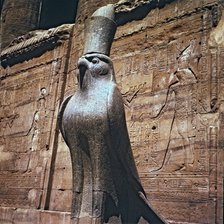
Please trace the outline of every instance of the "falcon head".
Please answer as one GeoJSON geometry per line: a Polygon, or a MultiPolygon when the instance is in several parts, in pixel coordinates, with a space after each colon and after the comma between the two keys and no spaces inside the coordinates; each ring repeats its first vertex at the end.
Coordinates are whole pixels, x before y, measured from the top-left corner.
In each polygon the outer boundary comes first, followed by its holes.
{"type": "Polygon", "coordinates": [[[103,54],[97,53],[90,53],[81,57],[78,61],[78,72],[77,76],[80,88],[80,89],[84,89],[86,88],[93,82],[100,79],[101,80],[115,81],[114,71],[113,66],[111,59],[107,56],[103,54]]]}

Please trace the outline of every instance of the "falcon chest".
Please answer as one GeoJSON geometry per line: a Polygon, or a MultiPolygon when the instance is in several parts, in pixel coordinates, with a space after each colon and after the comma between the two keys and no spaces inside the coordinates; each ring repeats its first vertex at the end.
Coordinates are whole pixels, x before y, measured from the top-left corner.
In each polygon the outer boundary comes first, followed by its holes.
{"type": "Polygon", "coordinates": [[[90,91],[78,91],[71,99],[68,104],[63,117],[65,122],[69,129],[75,132],[84,133],[88,133],[94,131],[105,132],[108,128],[108,118],[107,114],[108,108],[108,97],[109,89],[104,87],[105,88],[95,88],[90,91]]]}

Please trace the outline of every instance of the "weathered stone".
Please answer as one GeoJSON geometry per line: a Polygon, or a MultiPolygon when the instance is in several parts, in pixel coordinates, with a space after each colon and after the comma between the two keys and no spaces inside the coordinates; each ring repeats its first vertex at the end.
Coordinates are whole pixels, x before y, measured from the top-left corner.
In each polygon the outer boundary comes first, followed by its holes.
{"type": "Polygon", "coordinates": [[[12,223],[13,215],[13,214],[16,209],[17,208],[9,207],[4,207],[1,203],[0,212],[0,222],[6,224],[10,224],[12,223]]]}
{"type": "Polygon", "coordinates": [[[18,224],[28,224],[32,223],[36,224],[40,223],[40,219],[39,214],[40,212],[38,210],[24,209],[16,209],[13,215],[13,223],[18,224]]]}
{"type": "MultiPolygon", "coordinates": [[[[222,6],[218,0],[191,1],[179,0],[166,5],[162,8],[154,8],[140,20],[133,20],[125,13],[121,13],[129,22],[119,26],[112,48],[111,55],[114,65],[117,81],[124,98],[129,133],[135,159],[142,183],[154,208],[172,223],[223,223],[223,217],[223,148],[224,144],[223,137],[224,124],[223,107],[224,68],[223,63],[224,53],[222,39],[222,6]]],[[[42,210],[42,223],[48,223],[51,219],[59,223],[69,223],[69,213],[63,213],[63,208],[58,204],[66,204],[64,210],[69,211],[70,203],[67,199],[70,189],[62,190],[64,186],[71,187],[71,167],[69,161],[69,152],[61,138],[57,138],[55,119],[60,101],[66,96],[73,94],[73,88],[77,83],[75,79],[76,62],[82,54],[84,38],[83,32],[84,28],[83,22],[86,16],[90,16],[97,7],[110,2],[94,0],[88,1],[80,1],[79,20],[81,24],[75,23],[72,42],[68,40],[54,50],[46,51],[40,56],[14,65],[5,69],[1,68],[0,107],[0,149],[2,157],[0,159],[0,205],[0,223],[12,223],[14,207],[22,208],[31,206],[35,207],[55,209],[61,210],[55,214],[42,210]],[[36,191],[43,192],[40,204],[33,201],[36,195],[36,191]],[[27,159],[22,163],[23,157],[18,158],[20,153],[30,155],[29,164],[27,159]],[[50,167],[53,167],[54,172],[48,173],[50,167]],[[52,190],[51,196],[45,197],[52,190]],[[25,163],[28,167],[27,172],[25,163]]],[[[24,223],[27,214],[24,210],[24,223]]],[[[128,5],[123,7],[128,10],[128,5]]]]}
{"type": "Polygon", "coordinates": [[[20,0],[5,0],[3,6],[2,10],[1,25],[1,29],[2,37],[1,41],[2,45],[3,48],[7,47],[11,41],[15,38],[24,34],[31,30],[36,29],[38,26],[39,13],[40,5],[40,0],[36,1],[36,0],[32,1],[20,0]]]}
{"type": "MultiPolygon", "coordinates": [[[[72,188],[71,186],[69,190],[67,189],[60,188],[58,189],[54,189],[54,185],[51,194],[51,198],[52,198],[50,202],[49,209],[55,211],[71,211],[71,206],[72,200],[71,202],[72,196],[72,188]],[[61,201],[60,202],[60,203],[57,202],[61,201]]],[[[57,179],[58,180],[60,177],[57,178],[57,179]]],[[[63,187],[62,185],[61,187],[63,187]]]]}

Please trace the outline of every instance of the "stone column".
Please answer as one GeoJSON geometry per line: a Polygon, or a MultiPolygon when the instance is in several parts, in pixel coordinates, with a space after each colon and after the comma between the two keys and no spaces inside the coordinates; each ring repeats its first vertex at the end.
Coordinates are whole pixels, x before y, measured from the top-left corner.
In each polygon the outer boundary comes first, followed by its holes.
{"type": "Polygon", "coordinates": [[[23,35],[29,31],[36,29],[38,27],[40,11],[40,5],[42,1],[43,0],[5,0],[3,5],[1,19],[1,32],[2,36],[1,41],[2,45],[1,48],[6,48],[14,38],[23,35]]]}

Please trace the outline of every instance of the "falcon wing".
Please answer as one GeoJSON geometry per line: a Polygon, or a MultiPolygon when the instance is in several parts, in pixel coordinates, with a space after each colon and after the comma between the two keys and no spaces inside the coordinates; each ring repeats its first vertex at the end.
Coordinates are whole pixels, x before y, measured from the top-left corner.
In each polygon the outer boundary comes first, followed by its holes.
{"type": "Polygon", "coordinates": [[[123,103],[123,100],[120,92],[115,85],[113,89],[108,96],[108,108],[109,132],[109,140],[110,144],[109,154],[111,161],[111,165],[113,178],[115,186],[118,196],[118,202],[119,208],[121,215],[122,223],[137,223],[141,216],[150,223],[159,224],[165,224],[166,222],[163,218],[159,216],[156,212],[150,205],[147,199],[143,188],[140,182],[137,170],[135,164],[132,152],[127,128],[123,103]]]}
{"type": "Polygon", "coordinates": [[[124,107],[123,100],[121,94],[115,84],[112,91],[110,91],[108,98],[108,118],[109,122],[110,140],[110,145],[112,146],[110,150],[110,155],[113,160],[113,164],[117,164],[115,165],[118,166],[113,168],[119,172],[117,175],[121,175],[122,174],[126,177],[129,184],[132,184],[137,192],[142,192],[145,194],[143,189],[140,183],[138,174],[133,156],[131,146],[126,123],[124,107]]]}
{"type": "Polygon", "coordinates": [[[67,141],[65,135],[64,129],[62,123],[62,122],[64,111],[69,101],[73,95],[71,95],[65,98],[65,99],[60,106],[58,116],[57,118],[59,130],[60,130],[63,137],[67,145],[67,141]]]}

